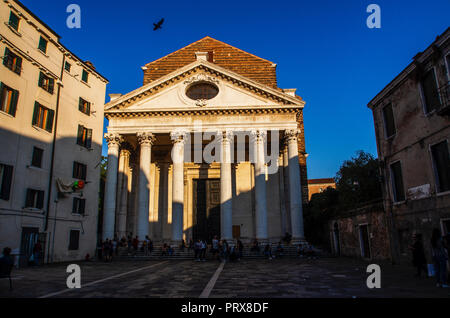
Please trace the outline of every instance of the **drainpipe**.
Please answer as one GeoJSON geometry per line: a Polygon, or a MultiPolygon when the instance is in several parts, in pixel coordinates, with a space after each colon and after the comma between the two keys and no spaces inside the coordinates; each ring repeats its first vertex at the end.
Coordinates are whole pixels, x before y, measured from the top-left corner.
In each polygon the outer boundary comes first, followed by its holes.
{"type": "MultiPolygon", "coordinates": [[[[53,175],[55,156],[55,151],[57,135],[59,109],[61,89],[64,71],[65,57],[63,53],[63,57],[60,77],[59,79],[60,83],[57,83],[58,87],[57,94],[57,99],[55,113],[55,125],[54,129],[52,146],[51,159],[49,179],[48,187],[48,191],[46,211],[44,227],[44,232],[48,232],[48,227],[50,212],[50,206],[52,190],[52,185],[53,175]]],[[[47,250],[47,263],[49,259],[49,247],[47,250]]],[[[54,222],[56,222],[56,209],[55,214],[54,222]]]]}

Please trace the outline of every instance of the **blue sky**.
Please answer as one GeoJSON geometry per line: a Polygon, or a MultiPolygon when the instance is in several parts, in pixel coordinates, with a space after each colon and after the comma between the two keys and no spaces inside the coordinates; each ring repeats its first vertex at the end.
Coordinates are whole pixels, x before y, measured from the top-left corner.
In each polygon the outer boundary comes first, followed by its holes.
{"type": "Polygon", "coordinates": [[[100,73],[110,80],[106,93],[126,93],[142,85],[143,76],[141,66],[187,45],[207,35],[279,64],[277,70],[279,88],[298,88],[297,92],[307,102],[304,113],[309,178],[334,177],[343,161],[353,156],[356,151],[361,149],[376,155],[376,145],[371,111],[366,106],[368,102],[411,62],[413,56],[424,49],[450,25],[450,0],[430,0],[426,1],[410,0],[364,0],[260,1],[179,1],[53,0],[21,0],[25,5],[62,36],[61,42],[81,58],[92,61],[100,73]],[[66,25],[66,7],[72,3],[80,5],[82,12],[82,29],[69,29],[66,25]],[[369,29],[366,25],[366,7],[373,2],[381,7],[381,29],[369,29]],[[162,17],[166,19],[163,30],[152,32],[152,24],[162,17]]]}

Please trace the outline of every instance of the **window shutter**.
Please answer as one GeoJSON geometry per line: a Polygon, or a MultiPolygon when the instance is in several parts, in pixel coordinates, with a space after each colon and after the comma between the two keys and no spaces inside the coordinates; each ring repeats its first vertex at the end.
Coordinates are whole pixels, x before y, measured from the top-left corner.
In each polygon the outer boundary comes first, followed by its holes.
{"type": "Polygon", "coordinates": [[[33,111],[32,125],[37,125],[39,109],[40,107],[39,103],[35,102],[34,113],[33,111]]]}
{"type": "Polygon", "coordinates": [[[91,149],[92,143],[92,131],[93,133],[92,129],[88,129],[87,131],[87,135],[86,148],[91,149]]]}
{"type": "Polygon", "coordinates": [[[2,104],[3,98],[4,85],[1,81],[0,83],[0,108],[4,107],[3,106],[2,104]]]}
{"type": "Polygon", "coordinates": [[[78,145],[82,145],[82,141],[83,131],[84,127],[80,125],[78,127],[77,143],[78,145]]]}
{"type": "Polygon", "coordinates": [[[85,214],[85,210],[86,200],[84,199],[80,199],[80,208],[79,212],[82,216],[83,215],[85,214]]]}
{"type": "Polygon", "coordinates": [[[9,113],[13,116],[15,117],[16,113],[17,106],[19,95],[19,91],[15,90],[13,90],[12,99],[12,101],[9,113]]]}
{"type": "Polygon", "coordinates": [[[83,112],[83,101],[81,97],[79,99],[79,111],[83,112]]]}
{"type": "Polygon", "coordinates": [[[72,213],[76,214],[78,212],[77,210],[77,206],[78,198],[73,198],[73,206],[72,213]]]}
{"type": "Polygon", "coordinates": [[[49,83],[48,92],[52,94],[53,94],[54,90],[54,79],[52,78],[53,79],[49,79],[49,83]]]}
{"type": "Polygon", "coordinates": [[[46,125],[46,129],[48,132],[52,132],[54,117],[54,110],[50,110],[49,108],[48,113],[48,117],[46,125]]]}
{"type": "Polygon", "coordinates": [[[86,114],[89,115],[90,115],[90,109],[91,103],[89,102],[87,103],[87,107],[86,114]]]}
{"type": "Polygon", "coordinates": [[[8,62],[10,55],[10,51],[6,46],[5,51],[5,52],[3,60],[3,65],[8,66],[8,62]]]}
{"type": "Polygon", "coordinates": [[[76,179],[78,178],[78,164],[79,163],[75,162],[73,164],[73,178],[76,179]]]}
{"type": "Polygon", "coordinates": [[[38,85],[39,87],[43,87],[44,75],[42,72],[40,72],[38,85]]]}
{"type": "Polygon", "coordinates": [[[26,198],[25,207],[33,207],[33,190],[29,189],[27,189],[26,198]]]}
{"type": "Polygon", "coordinates": [[[13,168],[12,166],[5,165],[4,168],[3,176],[2,181],[2,186],[0,196],[1,199],[8,201],[10,198],[10,191],[12,182],[13,168]]]}
{"type": "Polygon", "coordinates": [[[16,69],[13,71],[19,75],[21,74],[22,66],[22,58],[18,57],[17,56],[16,69]]]}
{"type": "Polygon", "coordinates": [[[37,204],[36,208],[39,209],[43,209],[44,203],[44,191],[38,191],[37,194],[37,204]]]}
{"type": "Polygon", "coordinates": [[[82,165],[82,180],[86,180],[87,178],[87,165],[82,165]]]}

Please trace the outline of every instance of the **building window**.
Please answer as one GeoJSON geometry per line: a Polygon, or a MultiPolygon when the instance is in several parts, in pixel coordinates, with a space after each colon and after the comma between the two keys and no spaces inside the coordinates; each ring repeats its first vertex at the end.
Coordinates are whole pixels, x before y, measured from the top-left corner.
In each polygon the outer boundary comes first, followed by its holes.
{"type": "Polygon", "coordinates": [[[10,193],[12,182],[13,170],[13,166],[6,165],[2,164],[0,164],[0,199],[3,200],[8,201],[10,198],[10,193]]]}
{"type": "Polygon", "coordinates": [[[393,163],[390,167],[391,171],[392,189],[393,187],[394,201],[396,202],[400,202],[405,200],[405,195],[403,181],[401,165],[400,161],[393,163]]]}
{"type": "Polygon", "coordinates": [[[77,250],[79,249],[79,245],[80,231],[78,230],[70,230],[69,246],[68,249],[71,250],[77,250]]]}
{"type": "Polygon", "coordinates": [[[393,112],[392,104],[389,104],[383,108],[383,115],[385,128],[386,138],[388,138],[396,134],[395,122],[393,112]]]}
{"type": "Polygon", "coordinates": [[[51,94],[53,94],[54,90],[54,79],[46,75],[42,72],[40,72],[38,86],[42,88],[51,94]]]}
{"type": "Polygon", "coordinates": [[[43,167],[42,166],[43,151],[44,150],[36,147],[33,147],[32,161],[31,166],[39,168],[43,167]]]}
{"type": "Polygon", "coordinates": [[[79,100],[79,110],[83,113],[89,115],[90,115],[90,113],[91,103],[85,100],[80,97],[79,100]]]}
{"type": "Polygon", "coordinates": [[[41,36],[40,37],[38,49],[44,53],[48,52],[47,51],[48,41],[41,36]]]}
{"type": "Polygon", "coordinates": [[[19,92],[7,86],[2,83],[0,83],[0,111],[2,111],[9,114],[14,117],[15,117],[17,106],[19,96],[19,92]]]}
{"type": "Polygon", "coordinates": [[[49,132],[52,132],[54,116],[54,111],[43,106],[37,102],[35,102],[35,105],[33,115],[32,125],[46,130],[49,132]]]}
{"type": "Polygon", "coordinates": [[[85,81],[83,82],[88,83],[88,79],[89,75],[87,71],[85,70],[83,70],[82,73],[82,81],[85,81]]]}
{"type": "Polygon", "coordinates": [[[91,149],[92,141],[92,129],[88,129],[81,125],[78,126],[77,144],[84,147],[88,149],[91,149]]]}
{"type": "Polygon", "coordinates": [[[86,180],[87,174],[87,166],[84,164],[78,162],[74,162],[73,167],[73,178],[76,179],[82,180],[86,180]]]}
{"type": "Polygon", "coordinates": [[[33,189],[27,189],[26,197],[25,208],[43,209],[44,201],[44,191],[37,190],[33,189]]]}
{"type": "Polygon", "coordinates": [[[425,112],[428,113],[432,112],[440,106],[440,102],[437,84],[434,69],[431,69],[423,76],[421,84],[422,84],[422,89],[424,98],[425,108],[425,112]]]}
{"type": "Polygon", "coordinates": [[[437,192],[441,192],[450,191],[450,160],[449,155],[448,144],[446,140],[435,145],[431,146],[431,151],[434,167],[436,181],[437,187],[437,192]]]}
{"type": "Polygon", "coordinates": [[[218,95],[219,91],[219,89],[214,85],[210,83],[200,82],[202,83],[195,84],[191,86],[187,89],[186,94],[190,99],[197,100],[208,100],[212,99],[218,95]]]}
{"type": "Polygon", "coordinates": [[[85,213],[85,211],[86,199],[77,198],[73,198],[73,208],[72,213],[75,214],[84,215],[85,213]]]}
{"type": "Polygon", "coordinates": [[[65,64],[64,68],[65,68],[66,71],[70,73],[71,69],[71,64],[66,61],[65,64]]]}
{"type": "Polygon", "coordinates": [[[17,31],[18,31],[19,27],[20,18],[15,14],[11,11],[9,21],[9,25],[17,31]]]}
{"type": "Polygon", "coordinates": [[[22,58],[15,54],[10,50],[7,48],[5,48],[5,53],[3,59],[3,65],[14,72],[19,75],[21,74],[22,64],[22,58]]]}

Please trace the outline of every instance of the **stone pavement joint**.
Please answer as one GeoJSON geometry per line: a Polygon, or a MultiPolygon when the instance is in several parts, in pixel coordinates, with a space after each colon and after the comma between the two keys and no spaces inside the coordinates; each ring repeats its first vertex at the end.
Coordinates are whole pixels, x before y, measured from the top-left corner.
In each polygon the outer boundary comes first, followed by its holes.
{"type": "Polygon", "coordinates": [[[208,298],[217,281],[218,278],[224,267],[225,263],[226,262],[222,262],[219,266],[217,270],[200,296],[199,298],[208,298]]]}

